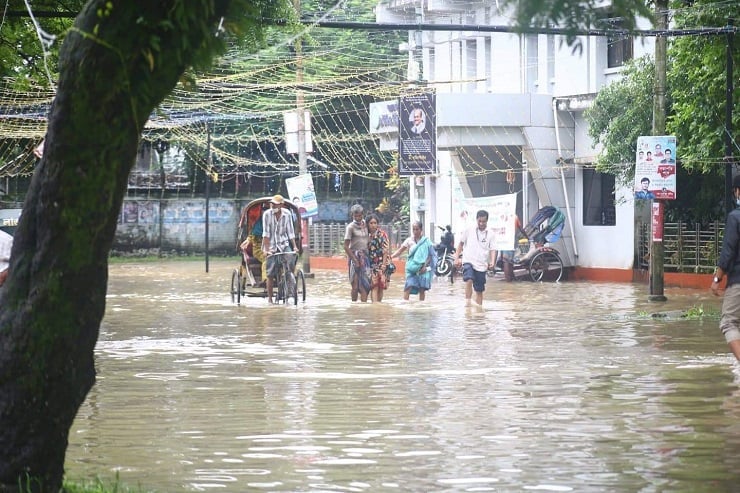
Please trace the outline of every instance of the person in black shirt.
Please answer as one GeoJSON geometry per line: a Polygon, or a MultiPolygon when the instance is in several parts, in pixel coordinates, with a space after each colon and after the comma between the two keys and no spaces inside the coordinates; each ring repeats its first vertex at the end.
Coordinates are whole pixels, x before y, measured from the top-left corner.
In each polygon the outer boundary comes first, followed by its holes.
{"type": "Polygon", "coordinates": [[[445,232],[442,237],[440,243],[443,248],[447,248],[448,252],[452,253],[455,249],[454,240],[454,235],[451,230],[451,226],[447,224],[445,232]]]}

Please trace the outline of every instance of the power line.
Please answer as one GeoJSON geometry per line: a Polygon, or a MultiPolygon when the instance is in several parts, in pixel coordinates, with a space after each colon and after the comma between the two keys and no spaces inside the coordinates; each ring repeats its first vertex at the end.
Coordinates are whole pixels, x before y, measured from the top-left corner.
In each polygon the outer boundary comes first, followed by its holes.
{"type": "MultiPolygon", "coordinates": [[[[670,37],[704,35],[721,35],[738,32],[739,26],[730,25],[719,27],[709,27],[659,30],[655,29],[645,30],[611,29],[575,29],[536,27],[520,27],[495,25],[439,24],[417,23],[379,23],[357,22],[327,21],[314,21],[302,20],[301,24],[310,24],[316,27],[361,30],[396,31],[447,31],[484,32],[526,34],[539,34],[570,35],[613,37],[619,36],[656,37],[661,36],[670,37]]],[[[278,21],[277,26],[285,23],[278,21]]]]}
{"type": "MultiPolygon", "coordinates": [[[[731,25],[716,27],[706,27],[675,29],[651,29],[645,30],[611,29],[575,29],[539,27],[518,27],[501,25],[459,24],[401,23],[383,23],[332,21],[304,19],[298,23],[308,26],[325,28],[363,30],[390,31],[456,31],[526,34],[541,34],[613,37],[622,36],[655,37],[662,36],[671,37],[705,35],[725,35],[731,33],[738,33],[740,27],[731,25]]],[[[78,13],[72,12],[35,11],[34,16],[41,18],[75,18],[78,13]]],[[[28,12],[20,11],[8,11],[5,17],[28,17],[28,12]]],[[[283,19],[273,19],[272,24],[278,26],[288,25],[288,21],[283,19]]]]}

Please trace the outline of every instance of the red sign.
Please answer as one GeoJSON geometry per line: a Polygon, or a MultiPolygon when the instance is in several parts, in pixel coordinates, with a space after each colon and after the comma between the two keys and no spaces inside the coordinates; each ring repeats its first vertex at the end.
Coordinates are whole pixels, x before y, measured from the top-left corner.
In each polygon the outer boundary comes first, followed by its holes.
{"type": "Polygon", "coordinates": [[[675,174],[676,170],[676,166],[674,165],[659,165],[657,169],[658,174],[663,178],[665,179],[674,174],[675,174]]]}
{"type": "Polygon", "coordinates": [[[652,202],[651,216],[651,220],[652,242],[663,242],[663,236],[664,204],[661,202],[652,202]]]}

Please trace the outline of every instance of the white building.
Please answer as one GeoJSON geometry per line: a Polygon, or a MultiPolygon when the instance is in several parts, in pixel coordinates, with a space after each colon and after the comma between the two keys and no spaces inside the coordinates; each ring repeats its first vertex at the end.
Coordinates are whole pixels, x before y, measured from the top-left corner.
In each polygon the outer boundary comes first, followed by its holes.
{"type": "MultiPolygon", "coordinates": [[[[409,80],[422,79],[436,94],[437,152],[438,174],[411,179],[411,220],[421,219],[428,234],[435,240],[440,238],[435,226],[458,223],[452,204],[453,194],[462,191],[466,198],[518,192],[517,211],[524,223],[543,205],[554,205],[567,213],[566,229],[556,245],[566,266],[632,270],[634,257],[634,204],[632,188],[615,187],[614,177],[596,172],[592,165],[596,154],[582,113],[602,87],[619,77],[621,64],[630,58],[654,53],[653,38],[580,37],[581,52],[567,45],[563,36],[493,32],[477,29],[466,31],[433,30],[409,32],[409,80]]],[[[510,17],[499,11],[497,1],[424,0],[381,0],[376,10],[378,23],[411,23],[478,26],[510,26],[510,17]]],[[[395,135],[385,135],[385,140],[395,139],[395,135]]]]}

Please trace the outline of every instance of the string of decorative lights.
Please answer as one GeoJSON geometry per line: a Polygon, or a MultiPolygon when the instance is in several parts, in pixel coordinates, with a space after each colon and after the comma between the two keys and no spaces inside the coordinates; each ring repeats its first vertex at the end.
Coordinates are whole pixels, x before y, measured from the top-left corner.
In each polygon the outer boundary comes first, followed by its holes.
{"type": "MultiPolygon", "coordinates": [[[[412,85],[405,79],[409,56],[398,52],[397,38],[389,32],[416,30],[449,30],[507,35],[515,30],[509,26],[429,25],[382,25],[341,20],[339,14],[328,21],[323,16],[304,20],[305,29],[300,35],[309,39],[301,55],[305,79],[299,82],[295,78],[295,54],[286,48],[296,38],[285,35],[274,46],[248,55],[233,47],[211,71],[197,76],[197,91],[178,87],[163,103],[147,125],[144,135],[145,140],[165,139],[177,144],[202,171],[206,171],[205,154],[209,146],[217,169],[225,170],[219,178],[224,181],[243,175],[272,177],[299,172],[296,158],[287,154],[284,147],[283,113],[295,110],[297,91],[303,94],[306,109],[311,113],[313,144],[316,153],[332,172],[382,181],[394,163],[394,153],[380,152],[378,140],[370,134],[368,107],[370,102],[393,100],[400,96],[448,86],[459,87],[475,81],[462,79],[412,85]],[[350,28],[376,31],[371,42],[348,43],[329,33],[330,28],[350,28]]],[[[33,150],[42,140],[46,131],[45,115],[54,97],[54,90],[33,85],[23,90],[15,89],[10,81],[0,81],[0,164],[0,176],[24,176],[32,172],[36,162],[33,150]]],[[[458,149],[467,165],[461,175],[480,176],[522,168],[521,156],[509,147],[487,145],[486,128],[468,129],[482,144],[458,149]]],[[[646,36],[713,35],[737,32],[737,26],[722,26],[660,31],[655,30],[626,32],[618,29],[594,29],[582,34],[595,36],[611,36],[622,34],[646,36]]],[[[571,139],[583,129],[562,127],[563,139],[571,139]]],[[[734,7],[735,1],[713,3],[711,8],[734,7]]],[[[704,161],[709,164],[724,162],[719,158],[704,161]]],[[[686,6],[679,11],[685,13],[696,7],[686,6]]],[[[512,74],[521,71],[521,67],[512,67],[512,74]]],[[[3,18],[21,13],[5,12],[3,18]]],[[[326,173],[326,170],[310,170],[314,173],[326,173]]],[[[575,166],[564,162],[565,167],[575,166]]]]}

